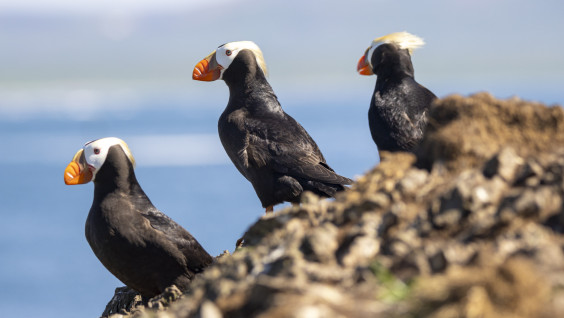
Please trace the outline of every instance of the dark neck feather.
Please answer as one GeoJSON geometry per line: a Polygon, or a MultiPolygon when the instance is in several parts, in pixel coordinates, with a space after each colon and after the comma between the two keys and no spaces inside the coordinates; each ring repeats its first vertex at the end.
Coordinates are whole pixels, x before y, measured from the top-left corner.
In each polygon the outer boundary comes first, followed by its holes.
{"type": "Polygon", "coordinates": [[[115,194],[127,196],[135,201],[146,202],[150,202],[138,182],[135,175],[133,165],[119,146],[112,146],[109,151],[105,162],[97,173],[94,182],[94,201],[102,200],[109,194],[115,194]]]}
{"type": "Polygon", "coordinates": [[[257,63],[256,59],[251,51],[247,50],[242,50],[227,69],[223,72],[223,79],[229,88],[230,94],[229,102],[227,108],[246,108],[250,111],[262,111],[281,112],[282,110],[274,92],[267,80],[264,73],[257,63]]]}

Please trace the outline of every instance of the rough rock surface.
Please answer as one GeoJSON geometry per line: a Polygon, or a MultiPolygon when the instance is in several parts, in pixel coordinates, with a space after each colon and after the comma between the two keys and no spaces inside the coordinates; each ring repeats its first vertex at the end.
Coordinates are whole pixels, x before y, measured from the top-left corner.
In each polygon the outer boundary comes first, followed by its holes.
{"type": "Polygon", "coordinates": [[[111,317],[255,317],[564,317],[564,112],[561,107],[548,107],[515,99],[502,101],[484,93],[465,98],[454,96],[438,101],[432,109],[426,135],[416,154],[400,153],[383,153],[381,163],[333,201],[322,200],[311,194],[304,195],[301,207],[292,207],[262,218],[250,227],[245,235],[246,247],[224,257],[194,280],[190,289],[175,302],[148,301],[162,305],[144,305],[131,309],[118,306],[105,314],[122,312],[111,317]]]}

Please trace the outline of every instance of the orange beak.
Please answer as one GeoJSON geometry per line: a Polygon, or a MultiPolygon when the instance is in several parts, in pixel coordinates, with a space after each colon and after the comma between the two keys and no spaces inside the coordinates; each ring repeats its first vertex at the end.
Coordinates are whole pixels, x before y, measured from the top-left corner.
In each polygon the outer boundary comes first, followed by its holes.
{"type": "Polygon", "coordinates": [[[92,173],[86,164],[85,157],[81,148],[75,155],[64,171],[64,181],[66,185],[70,185],[83,184],[87,183],[91,181],[93,177],[92,173]]]}
{"type": "Polygon", "coordinates": [[[193,71],[193,79],[201,81],[214,81],[220,78],[221,74],[222,66],[217,63],[216,58],[216,52],[214,51],[198,63],[195,67],[193,71]]]}
{"type": "Polygon", "coordinates": [[[369,64],[369,63],[366,62],[366,53],[369,51],[367,50],[365,54],[359,59],[357,66],[357,70],[359,74],[364,75],[372,75],[374,74],[369,64]]]}

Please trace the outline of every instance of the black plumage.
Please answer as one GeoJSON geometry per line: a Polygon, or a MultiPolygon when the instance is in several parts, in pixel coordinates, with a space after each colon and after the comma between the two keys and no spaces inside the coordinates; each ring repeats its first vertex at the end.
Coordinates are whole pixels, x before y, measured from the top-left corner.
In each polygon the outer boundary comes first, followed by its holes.
{"type": "Polygon", "coordinates": [[[370,130],[373,139],[380,151],[411,151],[418,145],[422,138],[427,120],[427,112],[432,103],[437,97],[429,90],[415,81],[414,76],[414,71],[409,48],[403,48],[397,43],[391,42],[381,44],[373,49],[373,53],[365,58],[370,59],[368,66],[377,77],[374,93],[372,97],[368,114],[370,130]]]}
{"type": "Polygon", "coordinates": [[[182,290],[186,289],[194,275],[203,271],[205,267],[212,263],[213,259],[203,248],[190,233],[156,208],[141,188],[135,176],[132,163],[120,145],[113,145],[108,149],[106,159],[95,174],[94,185],[94,199],[85,226],[86,237],[94,253],[104,266],[122,282],[145,297],[152,297],[164,291],[166,287],[174,284],[182,290]]]}
{"type": "Polygon", "coordinates": [[[229,88],[230,95],[228,103],[218,122],[219,135],[224,148],[232,161],[243,176],[251,182],[263,206],[269,211],[272,206],[285,201],[297,203],[303,191],[308,190],[325,197],[333,197],[336,192],[344,190],[344,185],[351,184],[352,180],[338,175],[329,167],[316,143],[301,125],[284,112],[277,98],[268,82],[262,69],[257,62],[256,53],[248,49],[241,49],[227,68],[223,71],[222,78],[229,88]]]}

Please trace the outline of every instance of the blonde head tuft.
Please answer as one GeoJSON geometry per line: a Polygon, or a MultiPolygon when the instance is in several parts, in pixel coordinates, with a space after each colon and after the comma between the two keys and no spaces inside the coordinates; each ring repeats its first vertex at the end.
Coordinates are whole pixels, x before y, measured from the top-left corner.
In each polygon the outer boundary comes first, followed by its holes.
{"type": "Polygon", "coordinates": [[[256,46],[256,49],[251,49],[255,55],[257,62],[257,63],[262,70],[266,78],[267,76],[268,78],[268,70],[262,52],[258,46],[256,46]]]}
{"type": "Polygon", "coordinates": [[[418,37],[414,35],[404,31],[405,32],[399,32],[393,33],[374,39],[371,46],[374,48],[381,44],[388,43],[393,43],[397,45],[402,49],[408,49],[411,55],[413,50],[422,46],[425,44],[422,38],[418,37]]]}
{"type": "Polygon", "coordinates": [[[133,168],[137,167],[136,166],[136,162],[134,157],[133,156],[131,151],[126,142],[118,138],[115,139],[119,139],[118,143],[122,148],[124,151],[126,155],[132,164],[133,168]]]}

